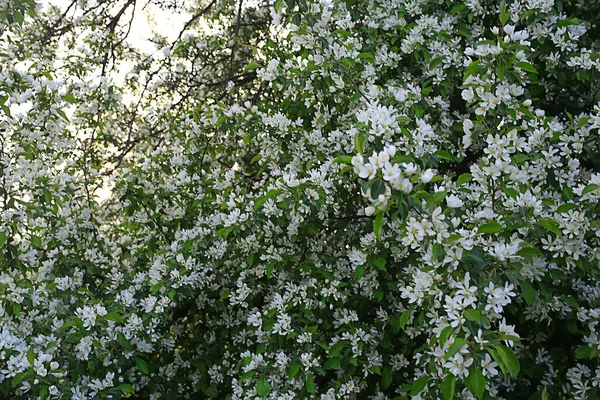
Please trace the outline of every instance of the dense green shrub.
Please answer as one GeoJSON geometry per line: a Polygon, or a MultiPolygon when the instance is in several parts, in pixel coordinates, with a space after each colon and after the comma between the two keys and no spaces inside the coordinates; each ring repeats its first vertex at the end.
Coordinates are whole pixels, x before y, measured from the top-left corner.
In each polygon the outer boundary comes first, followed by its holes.
{"type": "MultiPolygon", "coordinates": [[[[176,40],[154,36],[157,52],[146,54],[127,40],[129,20],[143,5],[132,1],[76,1],[63,7],[42,7],[31,0],[0,0],[0,393],[11,399],[161,398],[480,399],[579,399],[600,397],[600,296],[599,25],[600,8],[596,1],[523,0],[513,1],[279,0],[269,3],[231,0],[189,1],[184,5],[191,17],[176,40]]],[[[161,8],[181,8],[178,1],[163,1],[161,8]]]]}

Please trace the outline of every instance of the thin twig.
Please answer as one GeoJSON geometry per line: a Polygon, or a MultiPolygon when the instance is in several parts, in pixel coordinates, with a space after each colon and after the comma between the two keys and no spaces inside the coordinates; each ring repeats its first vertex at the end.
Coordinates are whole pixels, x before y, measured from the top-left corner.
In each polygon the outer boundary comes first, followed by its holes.
{"type": "Polygon", "coordinates": [[[216,2],[216,0],[212,0],[209,4],[198,13],[192,16],[192,18],[186,22],[184,26],[171,46],[171,49],[178,40],[182,37],[184,32],[197,20],[212,8],[212,7],[216,2]]]}

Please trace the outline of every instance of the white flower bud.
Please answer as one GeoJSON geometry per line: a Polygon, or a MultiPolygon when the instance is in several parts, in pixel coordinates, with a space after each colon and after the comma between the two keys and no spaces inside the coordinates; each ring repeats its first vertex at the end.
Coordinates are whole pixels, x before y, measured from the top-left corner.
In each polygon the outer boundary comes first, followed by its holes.
{"type": "Polygon", "coordinates": [[[428,169],[422,173],[420,178],[421,182],[426,183],[430,182],[433,178],[435,176],[434,172],[430,169],[428,169]]]}

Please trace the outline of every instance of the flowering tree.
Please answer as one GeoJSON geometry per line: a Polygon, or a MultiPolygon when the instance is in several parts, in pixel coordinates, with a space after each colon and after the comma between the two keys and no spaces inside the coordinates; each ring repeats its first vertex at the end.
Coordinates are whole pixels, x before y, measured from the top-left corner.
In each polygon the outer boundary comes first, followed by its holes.
{"type": "Polygon", "coordinates": [[[562,0],[466,1],[392,0],[180,1],[86,0],[43,8],[33,0],[0,0],[0,396],[13,399],[162,398],[380,399],[593,398],[600,396],[600,225],[600,119],[599,2],[562,0]],[[175,40],[155,33],[156,53],[141,52],[128,38],[135,14],[147,6],[185,10],[190,16],[175,40]]]}

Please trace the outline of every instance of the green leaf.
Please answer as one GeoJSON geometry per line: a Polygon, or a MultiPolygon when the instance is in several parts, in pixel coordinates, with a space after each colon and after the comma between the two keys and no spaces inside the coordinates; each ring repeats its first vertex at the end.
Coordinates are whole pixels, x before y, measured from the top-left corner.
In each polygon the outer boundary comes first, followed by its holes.
{"type": "Polygon", "coordinates": [[[468,10],[468,8],[462,3],[457,3],[459,4],[454,4],[450,10],[450,12],[451,14],[455,14],[462,13],[468,10]]]}
{"type": "Polygon", "coordinates": [[[537,292],[536,291],[530,283],[526,281],[519,281],[519,284],[521,288],[521,293],[526,302],[531,305],[534,301],[537,296],[537,292]]]}
{"type": "Polygon", "coordinates": [[[269,199],[277,196],[284,192],[284,190],[282,189],[273,189],[268,192],[265,196],[257,198],[254,203],[254,208],[255,212],[257,210],[269,199]]]}
{"type": "MultiPolygon", "coordinates": [[[[344,341],[339,341],[334,344],[327,350],[327,344],[325,347],[330,357],[338,357],[341,353],[341,351],[345,345],[344,341]]],[[[318,326],[314,325],[314,330],[309,330],[310,332],[314,334],[317,332],[318,326]]]]}
{"type": "Polygon", "coordinates": [[[395,333],[396,333],[400,331],[400,321],[401,315],[395,315],[390,318],[390,326],[392,327],[392,331],[395,333]]]}
{"type": "Polygon", "coordinates": [[[146,361],[140,358],[136,358],[136,365],[139,370],[143,373],[147,375],[149,374],[148,365],[146,361]]]}
{"type": "Polygon", "coordinates": [[[427,384],[430,379],[428,376],[422,376],[422,377],[416,380],[412,385],[412,389],[410,395],[412,396],[416,396],[425,388],[427,384]]]}
{"type": "Polygon", "coordinates": [[[455,26],[456,32],[457,33],[467,38],[471,36],[472,34],[471,30],[470,30],[468,25],[463,23],[464,24],[459,24],[455,26]]]}
{"type": "Polygon", "coordinates": [[[503,231],[503,228],[501,224],[495,221],[492,221],[487,223],[480,226],[478,230],[478,233],[497,233],[503,231]]]}
{"type": "Polygon", "coordinates": [[[519,62],[515,65],[515,66],[525,71],[533,73],[538,74],[538,72],[536,68],[531,64],[527,62],[523,61],[519,62]]]}
{"type": "Polygon", "coordinates": [[[391,385],[393,381],[393,376],[391,371],[389,367],[385,367],[382,372],[381,386],[383,390],[384,390],[388,389],[391,385]]]}
{"type": "Polygon", "coordinates": [[[346,30],[341,29],[337,29],[333,32],[342,36],[348,37],[352,36],[352,33],[346,30]]]}
{"type": "Polygon", "coordinates": [[[338,368],[340,364],[340,359],[339,357],[335,357],[327,360],[323,368],[326,370],[333,370],[338,368]]]}
{"type": "Polygon", "coordinates": [[[528,118],[535,119],[535,117],[533,113],[531,111],[524,107],[518,107],[517,110],[521,112],[527,116],[528,118]]]}
{"type": "Polygon", "coordinates": [[[271,391],[271,386],[269,382],[265,379],[262,379],[256,383],[256,391],[259,396],[263,397],[263,398],[268,396],[271,391]]]}
{"type": "Polygon", "coordinates": [[[443,58],[437,57],[433,59],[432,59],[429,64],[429,68],[432,69],[433,69],[439,65],[442,64],[443,60],[441,59],[443,58]]]}
{"type": "Polygon", "coordinates": [[[359,59],[363,59],[367,61],[373,62],[375,61],[375,57],[370,53],[366,52],[362,52],[356,57],[359,59]]]}
{"type": "Polygon", "coordinates": [[[577,25],[581,23],[581,21],[577,18],[571,18],[569,19],[559,20],[556,22],[556,26],[559,27],[563,27],[573,25],[577,25]]]}
{"type": "Polygon", "coordinates": [[[481,314],[478,310],[472,309],[467,309],[464,311],[464,315],[467,320],[472,321],[478,323],[480,323],[481,319],[481,314]]]}
{"type": "Polygon", "coordinates": [[[447,193],[444,189],[440,191],[432,193],[430,198],[427,201],[427,202],[426,206],[431,209],[434,208],[442,202],[445,197],[446,197],[447,193]]]}
{"type": "Polygon", "coordinates": [[[494,347],[500,357],[504,363],[506,367],[507,372],[516,376],[520,370],[520,363],[518,359],[512,350],[506,346],[502,345],[495,345],[494,347]]]}
{"type": "Polygon", "coordinates": [[[473,178],[473,176],[469,173],[462,173],[458,178],[456,183],[458,187],[472,180],[473,178]]]}
{"type": "Polygon", "coordinates": [[[57,341],[51,341],[46,345],[45,350],[47,352],[55,347],[58,343],[57,341]]]}
{"type": "Polygon", "coordinates": [[[61,326],[60,330],[64,332],[68,330],[70,328],[74,326],[80,327],[82,326],[82,322],[81,319],[77,318],[66,322],[61,326]]]}
{"type": "Polygon", "coordinates": [[[469,371],[469,374],[464,380],[465,385],[470,392],[480,400],[482,400],[485,389],[485,378],[482,372],[479,368],[475,367],[469,371]]]}
{"type": "Polygon", "coordinates": [[[466,80],[469,76],[477,73],[480,69],[480,62],[478,61],[474,61],[470,63],[465,72],[463,80],[466,80]]]}
{"type": "Polygon", "coordinates": [[[33,235],[31,235],[30,238],[30,243],[35,247],[41,247],[41,238],[37,236],[33,235]]]}
{"type": "Polygon", "coordinates": [[[573,308],[578,309],[580,308],[580,305],[574,297],[564,295],[560,297],[561,299],[562,300],[573,307],[573,308]]]}
{"type": "Polygon", "coordinates": [[[226,238],[231,231],[232,231],[234,227],[233,226],[229,226],[227,227],[223,227],[217,230],[216,235],[218,237],[223,236],[226,238]]]}
{"type": "Polygon", "coordinates": [[[373,230],[376,237],[379,241],[381,234],[382,224],[384,213],[383,211],[377,214],[373,225],[373,230]]]}
{"type": "Polygon", "coordinates": [[[591,192],[592,192],[600,187],[600,185],[596,184],[590,184],[586,186],[585,187],[582,192],[582,196],[583,196],[591,192]]]}
{"type": "Polygon", "coordinates": [[[68,93],[64,95],[63,94],[62,99],[72,104],[76,103],[77,101],[77,99],[71,94],[68,93]]]}
{"type": "Polygon", "coordinates": [[[575,357],[578,359],[585,359],[590,357],[590,347],[588,346],[579,346],[575,351],[575,357]]]}
{"type": "Polygon", "coordinates": [[[378,366],[374,366],[369,368],[367,369],[375,374],[380,375],[381,375],[381,371],[379,367],[378,366]]]}
{"type": "Polygon", "coordinates": [[[371,188],[371,198],[375,200],[380,196],[378,195],[384,194],[386,189],[386,185],[383,182],[379,181],[373,181],[371,188]]]}
{"type": "Polygon", "coordinates": [[[374,265],[379,269],[383,271],[387,271],[386,266],[386,259],[382,257],[377,257],[373,262],[374,265]]]}
{"type": "Polygon", "coordinates": [[[30,348],[27,354],[27,359],[29,363],[29,364],[33,366],[35,359],[35,353],[33,347],[30,347],[30,348]]]}
{"type": "Polygon", "coordinates": [[[119,323],[123,323],[124,321],[123,319],[118,313],[114,312],[108,312],[104,317],[105,319],[114,321],[119,323]]]}
{"type": "Polygon", "coordinates": [[[544,255],[538,248],[534,247],[524,247],[517,252],[517,255],[524,257],[543,257],[544,255]]]}
{"type": "Polygon", "coordinates": [[[557,208],[556,212],[560,214],[561,213],[565,213],[569,211],[577,208],[577,205],[570,203],[565,203],[557,208]]]}
{"type": "Polygon", "coordinates": [[[306,388],[309,393],[314,394],[315,394],[315,391],[314,378],[313,374],[307,374],[306,379],[306,388]]]}
{"type": "Polygon", "coordinates": [[[120,345],[126,349],[129,350],[131,349],[131,345],[129,341],[126,337],[122,332],[118,332],[117,335],[117,340],[120,345]]]}
{"type": "Polygon", "coordinates": [[[432,247],[432,260],[436,261],[440,261],[442,257],[442,253],[443,249],[442,245],[438,243],[435,243],[432,247]]]}
{"type": "Polygon", "coordinates": [[[440,346],[444,346],[454,329],[450,326],[445,327],[440,334],[439,339],[440,346]]]}
{"type": "Polygon", "coordinates": [[[444,160],[453,161],[456,159],[455,158],[452,154],[445,150],[439,150],[435,152],[435,155],[438,160],[444,160]]]}
{"type": "Polygon", "coordinates": [[[272,277],[272,273],[275,267],[275,263],[268,263],[266,266],[266,274],[268,278],[270,278],[272,277]]]}
{"type": "Polygon", "coordinates": [[[261,65],[257,63],[249,63],[244,69],[244,71],[249,71],[254,70],[261,67],[261,65]]]}
{"type": "Polygon", "coordinates": [[[241,382],[245,381],[251,378],[253,378],[256,373],[256,371],[254,370],[250,370],[240,376],[238,380],[241,382]]]}
{"type": "Polygon", "coordinates": [[[27,371],[19,373],[14,376],[12,380],[12,387],[15,388],[27,377],[33,374],[32,370],[27,370],[27,371]]]}
{"type": "Polygon", "coordinates": [[[164,283],[163,282],[159,282],[151,287],[150,291],[152,295],[156,295],[164,285],[164,283]]]}
{"type": "Polygon", "coordinates": [[[12,310],[14,315],[18,317],[20,315],[21,309],[22,308],[21,304],[17,303],[13,303],[12,306],[12,310]]]}
{"type": "Polygon", "coordinates": [[[507,366],[506,366],[505,362],[496,349],[492,347],[487,347],[487,352],[491,355],[494,360],[499,366],[503,373],[506,375],[508,374],[507,366]]]}
{"type": "Polygon", "coordinates": [[[227,299],[231,296],[232,292],[228,291],[226,291],[221,294],[220,299],[223,300],[227,299]]]}
{"type": "Polygon", "coordinates": [[[1,246],[6,242],[8,238],[7,234],[3,231],[0,231],[0,246],[1,246]]]}
{"type": "Polygon", "coordinates": [[[559,228],[559,226],[557,222],[552,219],[548,218],[543,218],[539,220],[538,219],[537,223],[549,231],[556,234],[558,236],[562,236],[562,232],[559,228]]]}
{"type": "Polygon", "coordinates": [[[504,66],[500,64],[496,66],[496,73],[500,81],[503,81],[505,77],[505,66],[504,66]]]}
{"type": "Polygon", "coordinates": [[[411,309],[403,311],[400,317],[399,324],[400,329],[404,329],[413,311],[413,308],[411,308],[411,309]]]}
{"type": "Polygon", "coordinates": [[[342,164],[351,165],[352,161],[352,157],[350,156],[344,155],[340,155],[336,157],[335,162],[342,164]]]}
{"type": "Polygon", "coordinates": [[[217,121],[217,126],[220,126],[224,124],[227,120],[227,115],[221,115],[217,121]]]}
{"type": "Polygon", "coordinates": [[[456,379],[457,378],[453,375],[449,374],[446,378],[440,385],[440,390],[445,400],[453,400],[455,391],[456,379]]]}
{"type": "Polygon", "coordinates": [[[360,133],[359,133],[355,135],[354,140],[355,147],[358,153],[361,154],[363,153],[367,138],[364,134],[360,133]]]}
{"type": "Polygon", "coordinates": [[[512,156],[512,160],[513,160],[515,164],[520,165],[524,163],[525,161],[530,160],[530,157],[528,155],[522,154],[516,154],[512,156]]]}
{"type": "Polygon", "coordinates": [[[22,13],[18,11],[14,11],[12,16],[15,21],[19,24],[22,24],[24,21],[24,16],[22,13]]]}
{"type": "Polygon", "coordinates": [[[445,359],[447,360],[450,358],[462,349],[467,343],[465,339],[463,338],[459,337],[455,338],[453,343],[449,348],[445,355],[445,359]]]}
{"type": "Polygon", "coordinates": [[[356,279],[357,281],[361,279],[366,273],[366,268],[364,265],[361,265],[357,266],[355,274],[356,275],[356,279]]]}
{"type": "Polygon", "coordinates": [[[541,400],[547,400],[549,399],[548,394],[547,386],[544,386],[544,387],[541,392],[541,400]]]}
{"type": "Polygon", "coordinates": [[[133,389],[132,385],[126,383],[122,383],[116,388],[118,389],[124,394],[134,394],[135,392],[134,387],[133,389]]]}
{"type": "Polygon", "coordinates": [[[293,364],[290,366],[290,370],[288,375],[289,379],[293,379],[299,372],[301,367],[301,365],[297,364],[293,364]]]}

